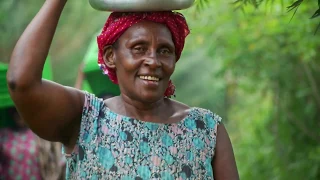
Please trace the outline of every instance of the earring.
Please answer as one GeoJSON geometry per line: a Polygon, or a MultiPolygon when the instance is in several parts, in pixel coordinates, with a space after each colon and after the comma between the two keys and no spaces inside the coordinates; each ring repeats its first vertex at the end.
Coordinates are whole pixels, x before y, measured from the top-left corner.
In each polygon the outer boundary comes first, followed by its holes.
{"type": "Polygon", "coordinates": [[[175,92],[175,86],[172,82],[172,80],[169,80],[167,89],[166,90],[164,94],[165,97],[167,98],[171,98],[171,96],[176,97],[175,92]]]}

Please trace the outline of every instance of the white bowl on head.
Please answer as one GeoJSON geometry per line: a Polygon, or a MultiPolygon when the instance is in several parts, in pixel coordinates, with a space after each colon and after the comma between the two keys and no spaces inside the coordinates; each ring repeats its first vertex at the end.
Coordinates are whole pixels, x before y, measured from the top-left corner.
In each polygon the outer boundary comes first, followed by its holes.
{"type": "Polygon", "coordinates": [[[89,0],[90,5],[95,9],[98,10],[102,11],[123,12],[132,12],[151,11],[160,11],[179,10],[186,9],[192,6],[195,0],[89,0]]]}

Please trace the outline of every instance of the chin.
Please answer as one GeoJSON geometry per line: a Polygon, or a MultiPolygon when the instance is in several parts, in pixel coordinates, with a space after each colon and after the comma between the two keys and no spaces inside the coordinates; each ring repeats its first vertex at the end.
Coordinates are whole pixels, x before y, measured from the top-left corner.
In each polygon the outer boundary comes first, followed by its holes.
{"type": "Polygon", "coordinates": [[[141,99],[141,101],[150,103],[158,101],[164,97],[163,92],[162,94],[156,93],[144,93],[142,94],[141,94],[139,99],[141,99]]]}

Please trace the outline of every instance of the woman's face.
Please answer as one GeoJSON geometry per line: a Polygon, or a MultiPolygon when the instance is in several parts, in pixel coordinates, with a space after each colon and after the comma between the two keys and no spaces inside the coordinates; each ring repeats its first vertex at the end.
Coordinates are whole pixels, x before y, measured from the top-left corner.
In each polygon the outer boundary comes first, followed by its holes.
{"type": "Polygon", "coordinates": [[[173,42],[171,33],[165,25],[148,21],[143,21],[136,24],[129,28],[118,40],[115,44],[111,58],[113,59],[120,88],[122,94],[139,101],[146,102],[155,102],[162,98],[167,87],[170,77],[174,71],[176,62],[175,47],[173,42]]]}

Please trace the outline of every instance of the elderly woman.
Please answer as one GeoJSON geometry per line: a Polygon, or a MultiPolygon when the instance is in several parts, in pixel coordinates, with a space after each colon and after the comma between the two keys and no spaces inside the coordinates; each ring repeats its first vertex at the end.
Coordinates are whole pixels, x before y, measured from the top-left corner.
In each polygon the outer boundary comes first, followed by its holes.
{"type": "Polygon", "coordinates": [[[58,141],[64,143],[67,160],[67,179],[197,179],[238,179],[238,174],[231,144],[225,128],[220,122],[221,118],[208,110],[189,106],[170,99],[174,92],[174,87],[170,79],[183,48],[185,38],[190,31],[182,14],[171,12],[118,13],[112,13],[98,38],[99,51],[98,62],[102,70],[114,83],[118,83],[122,94],[104,101],[92,94],[41,79],[42,71],[59,18],[67,0],[46,0],[43,6],[21,36],[14,50],[10,63],[7,80],[11,95],[20,113],[33,131],[41,137],[51,141],[58,141]]]}

